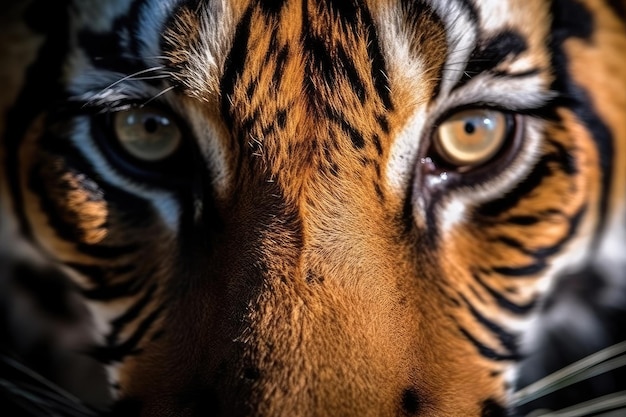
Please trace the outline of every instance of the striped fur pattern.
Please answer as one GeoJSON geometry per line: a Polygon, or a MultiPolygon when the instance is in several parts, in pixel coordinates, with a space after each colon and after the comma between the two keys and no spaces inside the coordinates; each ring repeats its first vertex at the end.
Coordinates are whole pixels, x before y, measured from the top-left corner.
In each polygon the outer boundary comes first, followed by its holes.
{"type": "Polygon", "coordinates": [[[104,365],[118,410],[144,416],[505,416],[523,335],[533,335],[536,308],[559,274],[595,265],[609,277],[622,278],[626,227],[626,28],[623,2],[592,0],[72,0],[65,7],[37,4],[53,15],[34,26],[44,34],[16,76],[21,91],[3,93],[1,186],[3,259],[18,263],[35,256],[68,286],[88,318],[89,355],[104,365]],[[433,142],[437,128],[457,110],[487,108],[502,112],[510,124],[507,139],[496,157],[475,169],[461,170],[440,161],[433,142]],[[164,112],[183,134],[175,159],[144,165],[122,154],[112,120],[132,107],[164,112]]]}

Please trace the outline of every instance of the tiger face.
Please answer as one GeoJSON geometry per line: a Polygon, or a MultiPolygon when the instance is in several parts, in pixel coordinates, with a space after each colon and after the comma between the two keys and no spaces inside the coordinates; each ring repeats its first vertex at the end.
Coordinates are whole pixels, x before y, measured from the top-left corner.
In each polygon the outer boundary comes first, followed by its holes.
{"type": "Polygon", "coordinates": [[[105,365],[119,410],[144,416],[505,416],[521,336],[533,319],[532,311],[559,271],[599,258],[610,230],[621,226],[626,176],[626,109],[625,27],[614,2],[561,0],[545,1],[513,0],[312,0],[76,1],[51,25],[12,114],[7,120],[2,154],[5,164],[3,201],[10,201],[21,231],[42,252],[59,263],[91,311],[94,346],[90,353],[105,365]]]}

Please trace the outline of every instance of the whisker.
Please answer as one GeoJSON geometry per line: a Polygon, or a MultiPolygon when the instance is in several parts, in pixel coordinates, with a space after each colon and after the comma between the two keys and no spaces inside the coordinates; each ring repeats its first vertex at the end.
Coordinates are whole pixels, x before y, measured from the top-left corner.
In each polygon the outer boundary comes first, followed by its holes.
{"type": "Polygon", "coordinates": [[[94,94],[94,98],[86,102],[84,106],[89,106],[94,100],[106,91],[125,81],[130,80],[134,80],[138,79],[137,75],[138,76],[154,72],[163,70],[167,67],[163,66],[154,66],[156,67],[147,68],[125,76],[108,85],[108,86],[102,89],[96,94],[94,94]]]}
{"type": "Polygon", "coordinates": [[[600,397],[557,411],[548,411],[545,413],[540,412],[536,414],[530,414],[534,417],[583,417],[593,415],[603,412],[626,410],[626,391],[622,391],[600,397]]]}
{"type": "MultiPolygon", "coordinates": [[[[0,378],[0,389],[9,394],[13,402],[21,407],[25,410],[47,410],[56,409],[64,411],[64,415],[87,416],[94,416],[95,412],[87,407],[77,398],[71,394],[19,362],[3,354],[0,356],[3,366],[10,368],[3,370],[2,374],[10,373],[20,375],[17,379],[0,378]]],[[[32,415],[37,415],[34,411],[32,415]]]]}
{"type": "Polygon", "coordinates": [[[153,67],[138,71],[132,74],[125,76],[111,84],[102,90],[106,90],[111,88],[127,80],[135,78],[136,76],[164,69],[166,67],[164,66],[157,66],[153,67]]]}
{"type": "Polygon", "coordinates": [[[131,79],[128,80],[130,81],[142,81],[147,80],[164,79],[169,78],[172,76],[169,74],[162,74],[160,75],[151,76],[139,77],[135,77],[131,79]]]}
{"type": "Polygon", "coordinates": [[[176,88],[176,86],[170,86],[149,99],[143,103],[142,103],[141,107],[145,106],[151,102],[155,100],[159,97],[176,88]]]}
{"type": "Polygon", "coordinates": [[[549,375],[521,389],[513,394],[512,403],[516,406],[523,405],[558,390],[589,378],[626,366],[626,341],[611,346],[588,356],[549,375]]]}

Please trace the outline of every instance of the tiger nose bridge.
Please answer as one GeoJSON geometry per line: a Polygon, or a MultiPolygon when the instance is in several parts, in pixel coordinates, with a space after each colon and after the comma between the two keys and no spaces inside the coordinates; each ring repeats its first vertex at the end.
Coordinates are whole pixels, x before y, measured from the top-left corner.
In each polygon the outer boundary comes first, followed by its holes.
{"type": "Polygon", "coordinates": [[[256,386],[259,396],[272,411],[269,415],[289,415],[281,412],[289,408],[321,411],[325,408],[354,412],[362,406],[370,407],[360,415],[373,415],[372,410],[382,411],[382,387],[392,388],[396,384],[403,353],[397,347],[405,345],[397,337],[402,326],[401,296],[395,284],[388,259],[381,251],[372,252],[380,245],[381,237],[358,216],[342,214],[340,208],[325,207],[305,210],[300,216],[303,237],[293,263],[286,260],[279,234],[270,233],[262,242],[269,267],[264,271],[264,287],[250,315],[250,328],[244,339],[247,344],[245,366],[255,370],[259,380],[256,386]]]}

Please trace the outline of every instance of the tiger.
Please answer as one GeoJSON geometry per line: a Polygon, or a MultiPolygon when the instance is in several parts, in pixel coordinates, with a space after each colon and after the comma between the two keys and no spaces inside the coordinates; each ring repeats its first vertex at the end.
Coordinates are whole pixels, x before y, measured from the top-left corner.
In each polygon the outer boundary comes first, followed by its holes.
{"type": "MultiPolygon", "coordinates": [[[[514,414],[514,389],[525,344],[542,324],[540,310],[563,275],[592,269],[617,286],[626,282],[626,4],[619,0],[68,0],[35,2],[27,8],[29,42],[4,55],[0,157],[2,306],[19,309],[18,294],[28,287],[60,314],[76,314],[79,330],[63,333],[64,344],[80,343],[80,353],[99,365],[110,415],[159,416],[371,416],[502,417],[514,414]]],[[[3,322],[3,333],[15,338],[31,330],[3,322]]],[[[52,408],[37,415],[55,415],[52,408]]]]}

